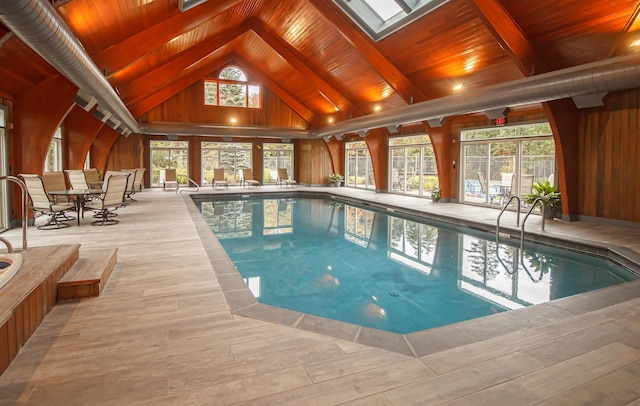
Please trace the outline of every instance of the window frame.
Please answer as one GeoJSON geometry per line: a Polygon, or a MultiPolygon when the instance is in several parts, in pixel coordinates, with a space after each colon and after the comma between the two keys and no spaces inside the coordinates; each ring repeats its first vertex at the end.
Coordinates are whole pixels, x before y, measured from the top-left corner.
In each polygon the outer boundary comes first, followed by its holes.
{"type": "MultiPolygon", "coordinates": [[[[206,107],[223,107],[242,108],[255,110],[259,110],[263,108],[263,92],[262,86],[259,82],[253,81],[248,79],[244,81],[240,80],[233,80],[223,79],[219,77],[215,78],[211,77],[205,77],[203,80],[202,90],[203,94],[202,97],[203,105],[206,107]],[[233,85],[242,86],[244,89],[244,106],[240,105],[220,105],[220,93],[221,85],[233,85]],[[208,94],[207,85],[211,83],[215,84],[215,104],[207,102],[207,96],[208,94]],[[250,102],[250,87],[256,87],[258,90],[258,106],[252,106],[250,102]]],[[[246,77],[247,77],[246,73],[238,67],[234,66],[227,66],[221,70],[221,74],[226,69],[233,68],[238,69],[246,77]]]]}

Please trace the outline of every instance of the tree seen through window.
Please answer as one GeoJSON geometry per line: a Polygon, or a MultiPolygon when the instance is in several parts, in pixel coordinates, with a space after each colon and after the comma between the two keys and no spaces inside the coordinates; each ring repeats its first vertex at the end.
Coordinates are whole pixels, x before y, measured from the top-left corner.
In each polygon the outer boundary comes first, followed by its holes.
{"type": "Polygon", "coordinates": [[[243,71],[236,67],[227,67],[221,71],[217,80],[204,80],[204,104],[212,106],[229,106],[234,107],[257,108],[261,108],[260,97],[260,86],[255,84],[249,84],[246,76],[243,71]]]}

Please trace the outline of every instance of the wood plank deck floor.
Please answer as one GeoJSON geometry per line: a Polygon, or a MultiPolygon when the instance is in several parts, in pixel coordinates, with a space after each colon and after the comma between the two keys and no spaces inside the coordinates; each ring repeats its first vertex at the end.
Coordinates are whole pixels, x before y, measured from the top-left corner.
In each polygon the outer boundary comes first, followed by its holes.
{"type": "MultiPolygon", "coordinates": [[[[188,212],[185,196],[172,191],[146,190],[135,195],[137,201],[118,211],[120,223],[109,227],[92,227],[88,216],[81,225],[59,230],[37,230],[30,226],[28,240],[31,246],[81,243],[84,249],[118,248],[118,263],[100,297],[62,303],[55,306],[0,380],[0,404],[5,405],[334,405],[430,405],[583,404],[640,405],[640,290],[640,282],[626,283],[629,296],[614,304],[602,304],[597,295],[586,296],[579,306],[555,306],[546,323],[416,358],[331,337],[233,314],[224,296],[210,260],[188,212]],[[553,319],[558,312],[570,312],[561,318],[553,319]]],[[[552,222],[547,228],[549,234],[624,246],[640,253],[640,231],[581,223],[552,222]]],[[[399,202],[408,207],[495,222],[496,211],[456,204],[432,204],[428,201],[340,188],[339,192],[381,202],[399,202]]],[[[22,240],[19,228],[2,234],[18,249],[22,240]]]]}

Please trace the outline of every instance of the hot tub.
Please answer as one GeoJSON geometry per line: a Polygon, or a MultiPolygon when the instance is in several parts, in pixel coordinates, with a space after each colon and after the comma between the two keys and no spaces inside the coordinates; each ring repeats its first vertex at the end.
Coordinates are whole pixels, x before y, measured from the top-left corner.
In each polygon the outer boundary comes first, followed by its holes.
{"type": "Polygon", "coordinates": [[[22,264],[22,255],[18,253],[4,253],[0,255],[0,289],[2,289],[15,275],[20,268],[22,264]]]}

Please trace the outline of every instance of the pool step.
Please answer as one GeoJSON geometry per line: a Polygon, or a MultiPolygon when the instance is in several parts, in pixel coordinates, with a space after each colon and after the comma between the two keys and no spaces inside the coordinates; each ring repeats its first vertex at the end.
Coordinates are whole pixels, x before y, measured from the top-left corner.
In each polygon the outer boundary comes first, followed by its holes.
{"type": "Polygon", "coordinates": [[[79,258],[64,276],[57,282],[57,291],[58,301],[99,296],[107,281],[117,262],[117,249],[81,250],[79,258]]]}

